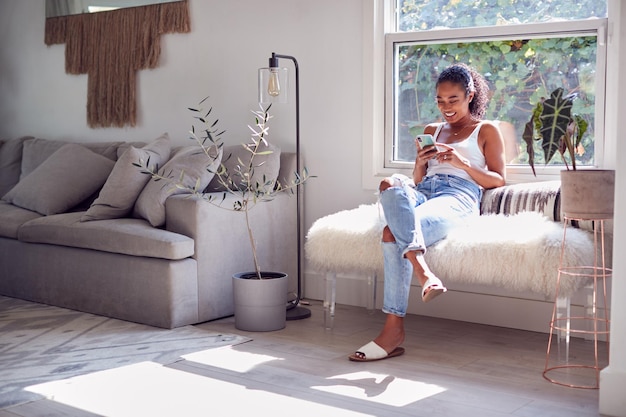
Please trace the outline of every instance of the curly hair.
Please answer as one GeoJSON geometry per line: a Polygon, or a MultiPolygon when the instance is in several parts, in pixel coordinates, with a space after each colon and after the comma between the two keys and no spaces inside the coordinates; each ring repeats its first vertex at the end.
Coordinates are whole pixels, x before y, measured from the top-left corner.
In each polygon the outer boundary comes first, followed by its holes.
{"type": "Polygon", "coordinates": [[[464,88],[466,96],[470,93],[474,91],[474,96],[472,100],[469,104],[469,110],[471,115],[478,120],[484,117],[489,100],[489,87],[484,77],[473,68],[463,63],[456,63],[444,69],[440,74],[437,81],[436,86],[443,82],[449,82],[461,85],[464,88]]]}

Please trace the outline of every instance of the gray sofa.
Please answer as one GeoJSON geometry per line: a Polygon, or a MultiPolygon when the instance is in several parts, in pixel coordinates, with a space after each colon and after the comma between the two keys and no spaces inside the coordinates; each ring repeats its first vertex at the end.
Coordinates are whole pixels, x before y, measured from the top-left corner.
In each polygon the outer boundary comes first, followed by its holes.
{"type": "MultiPolygon", "coordinates": [[[[130,172],[127,161],[130,150],[150,155],[150,144],[130,144],[123,142],[77,144],[26,137],[0,141],[0,286],[0,294],[33,301],[165,328],[170,328],[212,320],[233,314],[232,273],[252,270],[252,262],[243,214],[215,206],[199,198],[184,194],[173,195],[158,182],[140,183],[150,178],[133,165],[130,172]],[[110,198],[124,197],[128,200],[133,193],[139,192],[125,208],[102,200],[107,192],[110,198]],[[151,200],[141,197],[151,187],[157,197],[151,200]],[[134,192],[121,189],[134,182],[134,192]],[[50,205],[60,194],[63,201],[50,205]],[[144,212],[139,208],[140,200],[144,201],[144,212]],[[59,155],[69,152],[65,160],[59,155]],[[147,213],[154,209],[159,215],[147,213]],[[114,172],[119,174],[114,182],[114,172]]],[[[296,199],[283,193],[270,202],[260,204],[251,211],[261,264],[264,268],[288,273],[295,288],[296,228],[296,199]]],[[[280,178],[290,177],[295,170],[295,154],[275,152],[273,165],[280,178]]],[[[171,150],[167,146],[160,164],[164,168],[190,147],[171,150]]],[[[185,159],[178,159],[178,164],[193,173],[190,152],[185,159]]],[[[205,192],[213,191],[214,180],[203,178],[208,184],[205,192]]],[[[227,197],[223,207],[231,207],[233,197],[227,197]]]]}

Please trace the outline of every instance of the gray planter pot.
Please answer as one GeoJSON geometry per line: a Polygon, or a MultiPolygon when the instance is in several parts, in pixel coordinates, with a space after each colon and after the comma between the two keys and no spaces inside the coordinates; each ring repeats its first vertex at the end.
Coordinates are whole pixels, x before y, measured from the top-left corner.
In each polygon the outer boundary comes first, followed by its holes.
{"type": "Polygon", "coordinates": [[[264,279],[258,280],[254,272],[233,274],[233,284],[235,315],[235,327],[240,330],[249,331],[273,331],[283,329],[286,325],[286,309],[288,289],[288,275],[280,272],[262,272],[264,279]]]}
{"type": "Polygon", "coordinates": [[[613,218],[615,170],[566,170],[561,172],[561,211],[564,216],[577,219],[608,219],[613,218]]]}

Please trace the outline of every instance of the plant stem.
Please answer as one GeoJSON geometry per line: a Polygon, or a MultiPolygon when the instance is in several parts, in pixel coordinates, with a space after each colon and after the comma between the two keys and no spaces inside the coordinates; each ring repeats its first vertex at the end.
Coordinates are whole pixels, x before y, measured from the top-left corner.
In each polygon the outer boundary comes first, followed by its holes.
{"type": "Polygon", "coordinates": [[[251,246],[256,275],[257,275],[258,279],[262,279],[261,272],[257,256],[256,244],[254,238],[254,237],[250,223],[248,206],[247,203],[244,203],[244,210],[246,222],[246,225],[251,246]]]}

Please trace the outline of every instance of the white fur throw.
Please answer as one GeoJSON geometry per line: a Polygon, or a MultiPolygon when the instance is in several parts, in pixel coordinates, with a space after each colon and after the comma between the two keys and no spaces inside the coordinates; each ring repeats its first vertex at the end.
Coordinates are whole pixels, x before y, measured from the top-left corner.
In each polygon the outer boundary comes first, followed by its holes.
{"type": "MultiPolygon", "coordinates": [[[[450,233],[447,238],[428,248],[425,256],[432,270],[445,282],[473,283],[505,287],[515,291],[530,291],[554,298],[563,234],[563,224],[552,221],[538,212],[524,212],[513,215],[482,215],[467,221],[466,227],[457,228],[450,233]]],[[[340,212],[318,219],[308,231],[305,247],[306,257],[312,267],[320,272],[355,273],[383,276],[383,259],[380,239],[385,224],[382,210],[376,203],[340,212]]],[[[589,232],[568,227],[564,259],[564,266],[594,265],[593,237],[589,232]]],[[[571,295],[584,285],[584,280],[567,277],[561,280],[560,295],[571,295]]]]}

